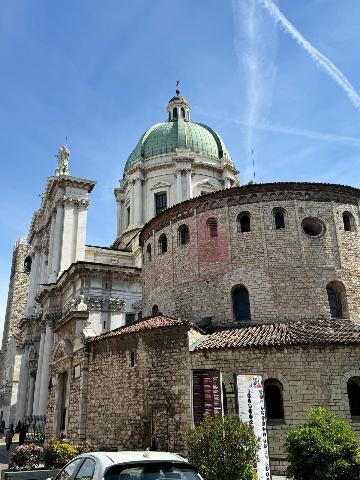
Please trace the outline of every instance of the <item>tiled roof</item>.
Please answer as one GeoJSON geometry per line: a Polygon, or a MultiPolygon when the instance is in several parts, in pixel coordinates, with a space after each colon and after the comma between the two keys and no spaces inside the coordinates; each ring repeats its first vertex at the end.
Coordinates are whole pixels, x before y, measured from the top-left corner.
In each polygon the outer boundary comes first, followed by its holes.
{"type": "Polygon", "coordinates": [[[107,338],[131,334],[143,331],[151,330],[168,327],[179,326],[184,326],[188,329],[197,327],[187,322],[182,320],[169,317],[162,315],[157,316],[148,318],[130,325],[121,327],[111,331],[98,336],[93,339],[93,341],[101,340],[107,338]]]}
{"type": "Polygon", "coordinates": [[[300,321],[284,323],[266,324],[235,329],[218,331],[206,337],[195,349],[195,351],[199,350],[247,347],[293,345],[353,344],[360,343],[360,326],[348,320],[313,320],[311,321],[300,321]]]}

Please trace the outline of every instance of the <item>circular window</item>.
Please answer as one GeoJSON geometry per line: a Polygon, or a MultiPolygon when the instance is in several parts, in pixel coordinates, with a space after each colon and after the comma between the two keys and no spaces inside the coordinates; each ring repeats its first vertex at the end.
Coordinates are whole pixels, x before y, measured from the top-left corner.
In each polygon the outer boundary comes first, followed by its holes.
{"type": "Polygon", "coordinates": [[[325,230],[325,226],[324,226],[323,222],[318,219],[314,218],[305,218],[302,222],[302,228],[305,234],[311,237],[318,237],[324,234],[325,230]]]}

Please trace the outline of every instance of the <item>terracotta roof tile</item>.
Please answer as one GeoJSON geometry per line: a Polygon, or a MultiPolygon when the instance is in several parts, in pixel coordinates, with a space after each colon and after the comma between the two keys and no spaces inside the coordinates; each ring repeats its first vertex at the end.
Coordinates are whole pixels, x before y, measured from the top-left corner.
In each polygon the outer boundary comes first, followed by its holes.
{"type": "Polygon", "coordinates": [[[268,346],[319,344],[353,344],[360,343],[360,326],[349,320],[313,320],[311,321],[301,321],[282,323],[258,325],[229,330],[218,331],[206,337],[195,349],[195,351],[200,350],[245,347],[268,346]]]}
{"type": "Polygon", "coordinates": [[[177,326],[185,326],[187,329],[192,328],[197,328],[197,327],[185,321],[162,315],[158,315],[158,316],[147,318],[135,323],[125,326],[116,329],[98,336],[91,341],[98,341],[107,338],[119,336],[148,330],[152,330],[161,328],[177,326]]]}

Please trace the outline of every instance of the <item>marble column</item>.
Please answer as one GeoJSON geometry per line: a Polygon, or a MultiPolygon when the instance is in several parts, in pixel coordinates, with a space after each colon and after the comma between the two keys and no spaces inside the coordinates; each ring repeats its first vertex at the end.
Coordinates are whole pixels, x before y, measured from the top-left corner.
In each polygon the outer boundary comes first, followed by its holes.
{"type": "Polygon", "coordinates": [[[38,361],[36,376],[33,407],[33,415],[38,415],[39,403],[40,394],[41,376],[42,369],[43,357],[45,338],[45,332],[43,331],[42,330],[41,335],[39,350],[38,361]]]}
{"type": "Polygon", "coordinates": [[[44,415],[46,414],[48,399],[49,368],[50,361],[53,343],[53,332],[52,327],[49,323],[46,327],[44,345],[43,352],[43,356],[41,376],[39,400],[38,415],[44,415]]]}
{"type": "Polygon", "coordinates": [[[134,199],[135,181],[132,181],[132,183],[130,193],[130,221],[128,227],[134,224],[134,199]]]}
{"type": "Polygon", "coordinates": [[[224,188],[226,189],[231,188],[231,185],[230,178],[226,177],[224,180],[224,188]]]}
{"type": "Polygon", "coordinates": [[[45,281],[49,282],[49,278],[51,277],[52,271],[53,262],[54,242],[55,229],[56,219],[56,214],[57,210],[55,207],[52,211],[52,215],[50,232],[49,243],[48,261],[47,270],[47,280],[45,281]]]}
{"type": "Polygon", "coordinates": [[[191,199],[193,195],[192,192],[192,185],[191,170],[185,170],[186,174],[186,191],[187,199],[191,199]]]}
{"type": "Polygon", "coordinates": [[[23,419],[26,413],[27,394],[28,390],[29,372],[29,363],[28,359],[29,347],[25,347],[22,354],[20,372],[19,381],[19,385],[17,401],[15,420],[16,422],[19,420],[23,421],[23,419]]]}
{"type": "Polygon", "coordinates": [[[71,200],[70,199],[64,202],[63,228],[62,231],[62,237],[60,253],[60,266],[58,274],[60,274],[65,270],[71,265],[73,256],[75,239],[76,239],[76,234],[75,230],[77,229],[77,213],[71,200]]]}
{"type": "Polygon", "coordinates": [[[143,205],[142,198],[142,180],[139,178],[137,178],[134,183],[134,213],[133,220],[134,218],[134,223],[136,226],[141,225],[142,221],[142,203],[143,205]]]}
{"type": "Polygon", "coordinates": [[[34,372],[30,372],[29,382],[29,386],[27,402],[26,415],[30,417],[33,413],[33,405],[34,399],[35,383],[36,373],[34,372]]]}
{"type": "Polygon", "coordinates": [[[178,203],[182,202],[183,198],[182,183],[182,172],[179,168],[175,173],[176,175],[176,199],[177,203],[178,203]]]}
{"type": "Polygon", "coordinates": [[[126,229],[126,225],[124,224],[123,211],[123,201],[117,199],[116,203],[117,205],[117,237],[120,237],[122,231],[126,229]]]}
{"type": "Polygon", "coordinates": [[[57,279],[58,273],[60,269],[61,252],[62,242],[63,219],[64,215],[64,209],[62,204],[58,204],[56,211],[55,223],[53,244],[52,253],[52,258],[50,259],[51,265],[51,272],[49,276],[48,283],[55,283],[57,279]]]}
{"type": "Polygon", "coordinates": [[[35,304],[35,299],[38,288],[39,273],[40,265],[40,260],[41,250],[39,246],[34,246],[34,254],[33,258],[31,271],[30,275],[29,290],[28,296],[27,313],[29,315],[31,314],[34,308],[35,304]]]}

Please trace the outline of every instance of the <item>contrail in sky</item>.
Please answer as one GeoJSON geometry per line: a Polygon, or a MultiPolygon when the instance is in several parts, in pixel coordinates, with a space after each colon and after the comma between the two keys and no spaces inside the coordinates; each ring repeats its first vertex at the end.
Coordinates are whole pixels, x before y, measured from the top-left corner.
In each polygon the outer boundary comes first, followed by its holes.
{"type": "Polygon", "coordinates": [[[277,24],[278,22],[282,28],[291,35],[294,40],[308,53],[317,66],[323,69],[347,94],[355,108],[360,109],[360,96],[346,77],[328,58],[319,51],[307,40],[303,36],[284,15],[272,0],[257,0],[270,14],[277,24]]]}

